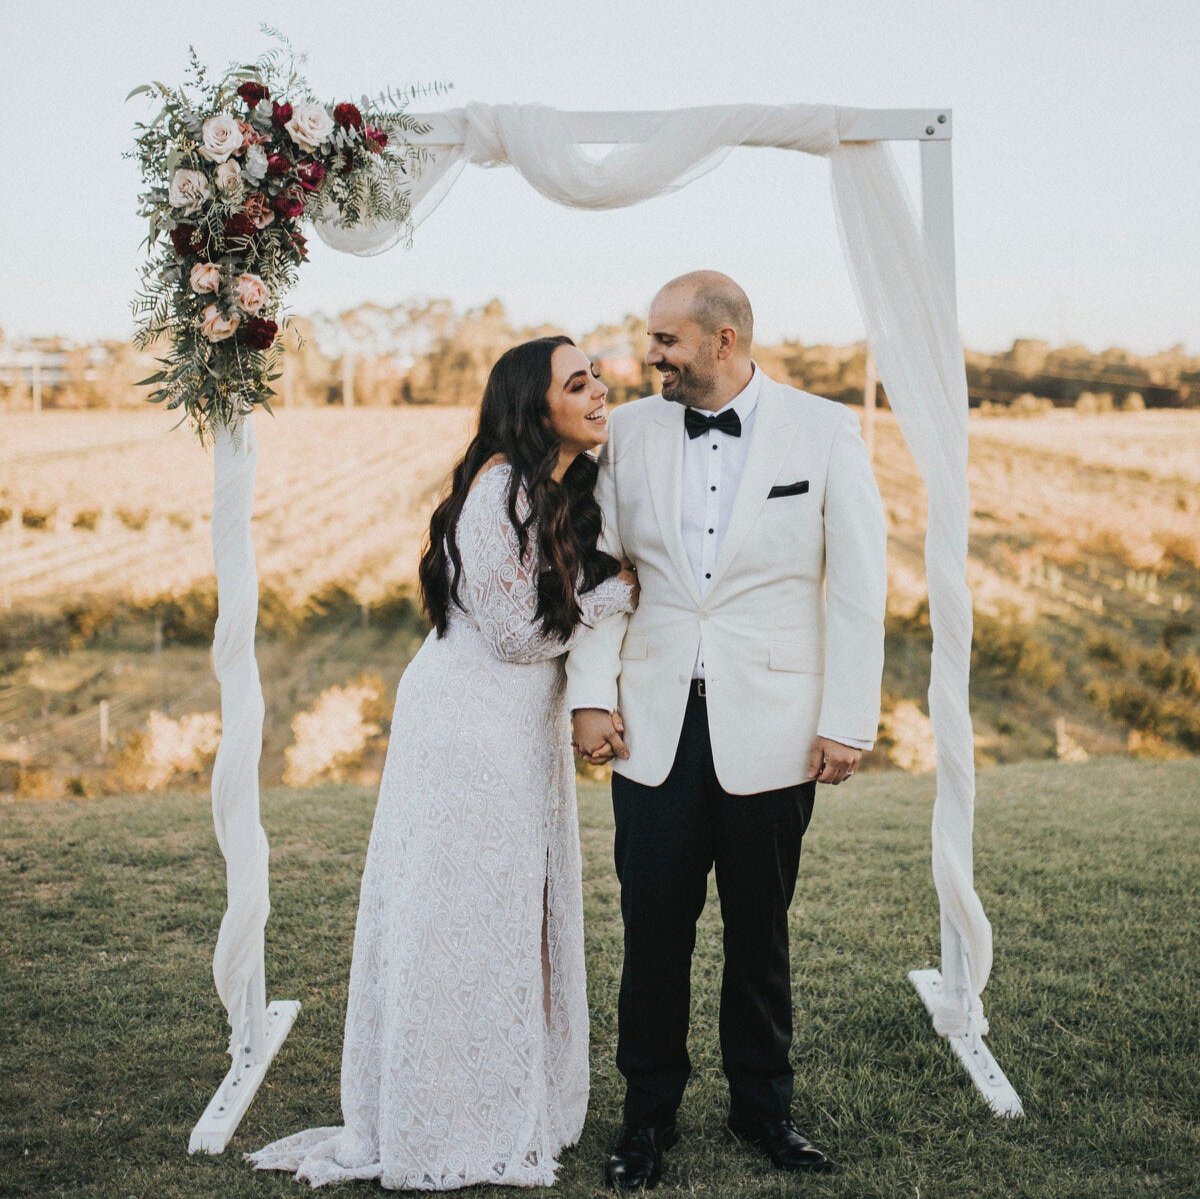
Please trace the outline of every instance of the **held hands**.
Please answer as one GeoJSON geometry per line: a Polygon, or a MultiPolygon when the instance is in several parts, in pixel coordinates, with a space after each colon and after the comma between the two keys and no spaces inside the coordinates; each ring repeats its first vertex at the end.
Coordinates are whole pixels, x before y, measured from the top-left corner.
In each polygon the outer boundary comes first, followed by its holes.
{"type": "Polygon", "coordinates": [[[636,567],[628,559],[622,558],[619,572],[616,577],[621,581],[632,586],[631,602],[632,606],[636,611],[640,597],[640,583],[636,567]]]}
{"type": "Polygon", "coordinates": [[[599,765],[611,761],[614,756],[626,759],[630,756],[623,739],[624,725],[619,712],[615,710],[611,713],[603,709],[588,708],[575,710],[572,715],[572,746],[589,765],[599,765]]]}
{"type": "Polygon", "coordinates": [[[861,759],[863,750],[847,746],[823,737],[817,736],[809,752],[806,775],[806,782],[815,778],[817,782],[836,785],[849,778],[854,774],[861,759]]]}

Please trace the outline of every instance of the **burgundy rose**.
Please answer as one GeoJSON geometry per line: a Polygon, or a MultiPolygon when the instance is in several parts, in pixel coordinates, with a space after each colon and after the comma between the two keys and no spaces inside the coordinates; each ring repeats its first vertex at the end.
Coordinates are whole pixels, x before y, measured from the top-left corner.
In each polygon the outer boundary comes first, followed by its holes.
{"type": "Polygon", "coordinates": [[[237,95],[243,99],[249,108],[254,108],[260,101],[270,98],[270,91],[264,84],[253,82],[246,82],[237,88],[237,95]]]}
{"type": "Polygon", "coordinates": [[[276,322],[268,319],[256,317],[250,317],[245,324],[245,339],[250,348],[257,350],[264,350],[269,348],[277,335],[278,329],[276,322]]]}
{"type": "Polygon", "coordinates": [[[326,169],[320,162],[302,162],[297,168],[297,174],[301,187],[305,190],[311,192],[319,188],[326,175],[326,169]]]}
{"type": "Polygon", "coordinates": [[[227,241],[249,240],[259,231],[254,221],[244,212],[239,212],[226,219],[224,223],[225,236],[227,241]]]}
{"type": "Polygon", "coordinates": [[[336,124],[344,128],[362,129],[363,125],[363,118],[359,109],[354,104],[346,102],[336,105],[333,111],[333,119],[336,124]]]}
{"type": "Polygon", "coordinates": [[[280,153],[272,153],[268,155],[268,174],[274,176],[283,176],[290,172],[293,166],[292,161],[284,155],[280,153]]]}
{"type": "Polygon", "coordinates": [[[289,103],[282,103],[274,102],[272,108],[272,123],[279,128],[283,128],[291,119],[293,115],[293,106],[289,103]]]}
{"type": "Polygon", "coordinates": [[[381,153],[388,143],[388,134],[374,126],[367,125],[364,131],[365,147],[372,153],[381,153]]]}
{"type": "Polygon", "coordinates": [[[303,214],[305,207],[304,194],[294,188],[275,197],[273,203],[276,212],[285,219],[292,219],[297,218],[303,214]]]}
{"type": "Polygon", "coordinates": [[[176,254],[182,258],[198,253],[197,236],[198,231],[195,225],[181,223],[171,230],[169,236],[176,254]]]}

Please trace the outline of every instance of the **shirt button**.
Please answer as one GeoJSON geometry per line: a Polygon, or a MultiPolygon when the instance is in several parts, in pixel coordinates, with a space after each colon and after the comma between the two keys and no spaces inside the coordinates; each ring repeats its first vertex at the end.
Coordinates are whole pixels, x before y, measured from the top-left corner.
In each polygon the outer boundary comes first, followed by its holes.
{"type": "Polygon", "coordinates": [[[706,579],[711,579],[711,573],[706,573],[705,576],[706,579]]]}
{"type": "Polygon", "coordinates": [[[709,528],[708,531],[709,535],[714,534],[715,530],[713,528],[709,528]]]}
{"type": "Polygon", "coordinates": [[[711,485],[709,490],[715,492],[717,489],[715,485],[711,485]]]}
{"type": "Polygon", "coordinates": [[[714,443],[711,448],[715,451],[719,448],[718,445],[714,443]]]}

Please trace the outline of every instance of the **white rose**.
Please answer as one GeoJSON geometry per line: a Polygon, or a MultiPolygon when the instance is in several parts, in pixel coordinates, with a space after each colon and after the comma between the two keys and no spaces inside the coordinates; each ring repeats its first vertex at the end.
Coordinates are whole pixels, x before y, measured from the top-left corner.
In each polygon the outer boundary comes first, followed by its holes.
{"type": "Polygon", "coordinates": [[[313,152],[332,135],[334,127],[333,120],[323,105],[311,102],[304,102],[295,107],[292,118],[285,127],[295,143],[302,149],[308,152],[313,152]]]}
{"type": "Polygon", "coordinates": [[[172,207],[181,209],[184,215],[191,215],[197,212],[202,205],[210,199],[211,191],[207,178],[203,172],[182,168],[173,173],[169,191],[169,201],[172,207]]]}
{"type": "Polygon", "coordinates": [[[216,172],[217,184],[220,191],[227,194],[236,192],[241,188],[242,180],[242,171],[238,163],[231,159],[220,164],[216,172]]]}
{"type": "Polygon", "coordinates": [[[223,163],[243,145],[243,136],[236,119],[227,114],[220,114],[209,118],[203,123],[202,134],[203,147],[199,150],[201,155],[216,163],[223,163]]]}
{"type": "Polygon", "coordinates": [[[247,149],[243,162],[243,172],[247,180],[256,185],[265,177],[268,169],[268,155],[261,145],[255,144],[247,149]]]}
{"type": "Polygon", "coordinates": [[[258,313],[266,303],[269,297],[268,290],[260,277],[251,273],[244,273],[238,276],[236,287],[237,301],[240,308],[245,312],[252,315],[258,313]]]}
{"type": "Polygon", "coordinates": [[[204,310],[201,316],[201,332],[212,342],[221,341],[233,335],[240,322],[240,317],[235,314],[228,318],[223,315],[216,304],[209,304],[204,310]]]}

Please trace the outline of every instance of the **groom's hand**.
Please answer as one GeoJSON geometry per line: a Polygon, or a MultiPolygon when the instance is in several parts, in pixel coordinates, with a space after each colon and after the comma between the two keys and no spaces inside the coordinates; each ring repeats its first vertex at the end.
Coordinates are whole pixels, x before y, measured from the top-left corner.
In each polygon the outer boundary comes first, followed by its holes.
{"type": "Polygon", "coordinates": [[[572,745],[589,764],[598,765],[610,761],[615,756],[626,759],[630,756],[623,739],[624,727],[619,711],[610,713],[603,709],[586,708],[575,710],[572,714],[572,745]]]}
{"type": "Polygon", "coordinates": [[[808,759],[806,781],[814,779],[818,782],[836,785],[853,775],[864,751],[818,736],[813,743],[808,759]]]}

